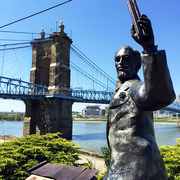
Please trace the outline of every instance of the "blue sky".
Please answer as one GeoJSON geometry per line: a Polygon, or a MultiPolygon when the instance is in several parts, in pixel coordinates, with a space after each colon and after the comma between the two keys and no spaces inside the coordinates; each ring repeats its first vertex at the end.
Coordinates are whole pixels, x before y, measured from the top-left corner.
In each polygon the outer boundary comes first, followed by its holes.
{"type": "MultiPolygon", "coordinates": [[[[131,21],[126,2],[126,0],[113,0],[109,1],[105,0],[72,0],[71,2],[46,12],[20,22],[0,29],[0,31],[9,31],[40,32],[43,23],[46,34],[47,33],[51,33],[51,23],[53,32],[56,31],[56,22],[58,22],[58,26],[62,16],[65,27],[65,31],[72,39],[75,46],[79,48],[82,52],[96,63],[100,67],[115,79],[117,79],[114,64],[114,54],[119,47],[123,45],[129,45],[141,52],[142,48],[131,38],[130,33],[131,21]]],[[[141,13],[146,14],[151,20],[154,31],[155,39],[155,43],[158,47],[159,50],[164,49],[166,50],[167,58],[170,72],[173,82],[175,91],[177,95],[180,94],[180,85],[179,81],[180,73],[180,26],[180,0],[153,0],[149,1],[141,0],[137,0],[138,5],[141,13]]],[[[63,2],[59,0],[33,0],[29,1],[19,0],[8,0],[0,2],[0,26],[32,14],[63,2]]],[[[24,111],[24,106],[22,102],[18,101],[0,100],[0,111],[8,111],[12,110],[19,111],[24,111]]],[[[32,40],[32,38],[39,38],[38,36],[4,33],[0,32],[0,39],[11,39],[32,40]]],[[[85,105],[76,104],[73,108],[73,110],[81,110],[85,105]]],[[[29,73],[31,62],[29,61],[24,69],[29,73]]],[[[0,44],[11,43],[6,41],[0,40],[0,44]]],[[[143,79],[142,72],[140,70],[139,74],[142,80],[143,79]]],[[[0,63],[2,63],[2,59],[0,59],[0,63]]]]}

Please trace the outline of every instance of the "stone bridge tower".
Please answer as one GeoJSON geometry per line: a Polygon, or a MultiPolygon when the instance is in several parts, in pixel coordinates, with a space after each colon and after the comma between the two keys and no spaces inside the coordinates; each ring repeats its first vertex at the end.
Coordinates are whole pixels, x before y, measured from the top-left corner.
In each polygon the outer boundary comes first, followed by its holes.
{"type": "Polygon", "coordinates": [[[54,133],[59,132],[64,133],[61,135],[67,139],[72,139],[72,105],[73,101],[69,97],[71,96],[70,85],[70,46],[72,41],[67,35],[64,31],[64,26],[61,20],[61,24],[59,27],[59,32],[52,33],[48,38],[45,38],[45,33],[43,27],[40,35],[40,39],[34,39],[31,44],[33,48],[32,57],[32,67],[30,73],[30,82],[35,84],[44,85],[48,87],[48,94],[45,99],[37,100],[25,100],[26,108],[24,122],[23,135],[38,134],[54,133]]]}

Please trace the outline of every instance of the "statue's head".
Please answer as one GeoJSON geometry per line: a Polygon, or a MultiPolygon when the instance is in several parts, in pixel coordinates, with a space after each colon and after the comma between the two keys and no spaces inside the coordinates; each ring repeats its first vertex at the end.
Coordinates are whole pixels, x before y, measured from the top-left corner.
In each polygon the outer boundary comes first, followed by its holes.
{"type": "Polygon", "coordinates": [[[134,49],[133,49],[129,46],[122,46],[115,54],[115,65],[117,72],[118,79],[121,81],[125,81],[130,79],[137,75],[137,73],[139,70],[141,66],[141,57],[139,52],[134,49]]]}

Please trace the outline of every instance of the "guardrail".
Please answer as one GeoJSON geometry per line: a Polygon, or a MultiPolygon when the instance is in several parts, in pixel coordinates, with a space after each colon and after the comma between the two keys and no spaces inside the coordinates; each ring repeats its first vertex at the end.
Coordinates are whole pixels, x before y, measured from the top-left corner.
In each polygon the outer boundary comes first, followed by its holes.
{"type": "Polygon", "coordinates": [[[20,79],[7,78],[7,77],[0,76],[0,97],[7,98],[17,99],[32,98],[30,99],[36,98],[40,98],[45,95],[47,91],[47,87],[45,86],[35,84],[23,81],[20,79]]]}
{"type": "Polygon", "coordinates": [[[72,89],[71,92],[72,92],[72,96],[80,99],[78,100],[81,102],[94,103],[98,103],[109,104],[110,101],[112,97],[113,93],[113,92],[102,91],[88,90],[78,90],[72,89]]]}

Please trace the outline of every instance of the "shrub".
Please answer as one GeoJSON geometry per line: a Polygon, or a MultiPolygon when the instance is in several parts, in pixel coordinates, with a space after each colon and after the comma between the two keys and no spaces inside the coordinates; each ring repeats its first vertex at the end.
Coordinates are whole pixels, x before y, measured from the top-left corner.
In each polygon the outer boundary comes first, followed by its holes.
{"type": "Polygon", "coordinates": [[[110,151],[108,147],[104,147],[103,150],[103,155],[105,163],[107,167],[108,168],[110,164],[110,151]]]}
{"type": "Polygon", "coordinates": [[[75,143],[66,141],[67,140],[60,137],[60,132],[55,134],[37,135],[25,136],[21,138],[16,138],[8,142],[0,144],[0,179],[7,180],[23,180],[28,177],[27,170],[32,167],[45,160],[49,163],[57,164],[61,165],[62,164],[66,164],[70,165],[77,166],[76,162],[79,158],[79,154],[78,154],[80,147],[77,147],[75,143]]]}
{"type": "Polygon", "coordinates": [[[180,180],[180,139],[177,139],[177,144],[173,146],[163,146],[159,148],[159,149],[164,161],[169,180],[180,180]]]}
{"type": "Polygon", "coordinates": [[[97,179],[99,180],[103,180],[103,178],[105,175],[107,171],[107,167],[106,170],[104,172],[100,173],[97,175],[96,176],[97,179]]]}

